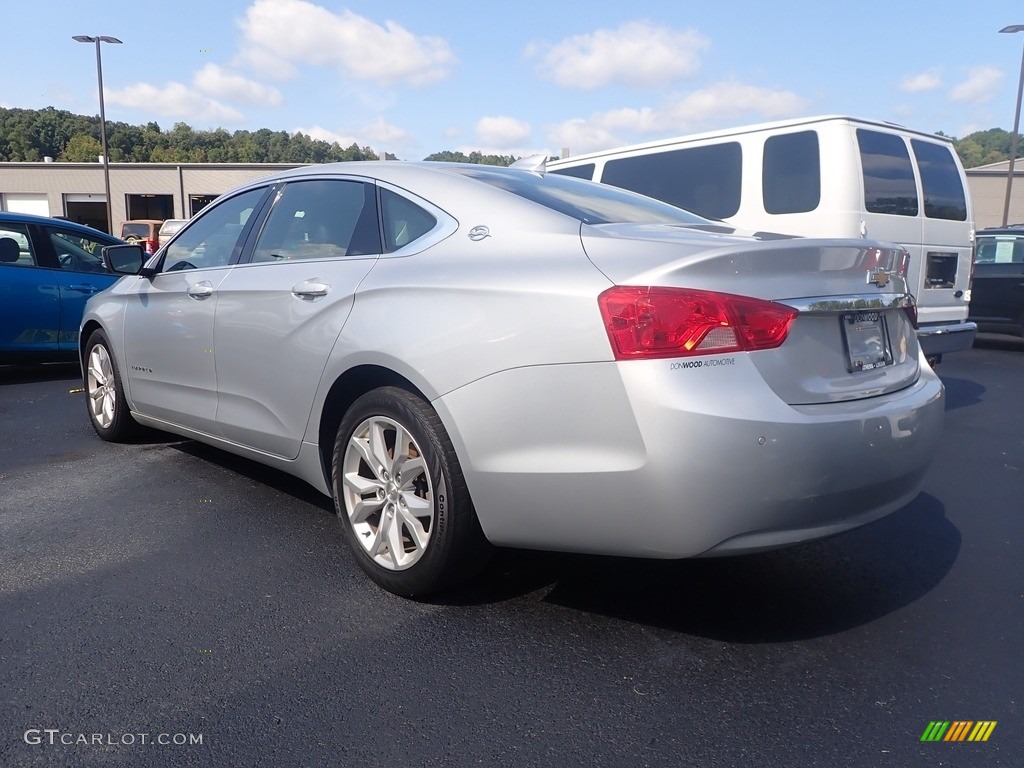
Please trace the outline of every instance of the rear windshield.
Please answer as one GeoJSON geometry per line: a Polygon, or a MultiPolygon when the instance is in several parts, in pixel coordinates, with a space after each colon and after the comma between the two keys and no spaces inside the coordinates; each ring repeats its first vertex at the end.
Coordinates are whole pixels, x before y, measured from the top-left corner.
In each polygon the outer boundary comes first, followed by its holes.
{"type": "Polygon", "coordinates": [[[132,236],[148,238],[151,231],[151,225],[142,223],[137,224],[125,223],[122,228],[122,237],[132,236]]]}
{"type": "Polygon", "coordinates": [[[958,167],[954,159],[951,148],[931,142],[914,139],[911,143],[920,171],[924,197],[925,216],[931,218],[966,221],[967,217],[966,197],[958,167]]]}
{"type": "Polygon", "coordinates": [[[976,254],[976,263],[980,264],[987,263],[1024,263],[1024,233],[1019,234],[1003,234],[987,236],[981,236],[977,237],[976,254]]]}
{"type": "Polygon", "coordinates": [[[470,165],[465,168],[451,167],[452,171],[474,178],[576,219],[587,224],[628,223],[635,222],[683,225],[709,225],[710,221],[680,208],[612,186],[549,173],[543,175],[527,171],[507,170],[492,170],[470,165]]]}

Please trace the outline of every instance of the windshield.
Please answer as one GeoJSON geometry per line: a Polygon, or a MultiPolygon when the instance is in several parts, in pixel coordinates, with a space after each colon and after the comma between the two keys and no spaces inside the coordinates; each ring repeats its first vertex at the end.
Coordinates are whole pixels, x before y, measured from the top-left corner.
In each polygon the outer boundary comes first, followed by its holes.
{"type": "Polygon", "coordinates": [[[611,186],[557,174],[540,174],[533,172],[467,165],[465,168],[457,167],[449,168],[454,172],[477,179],[574,218],[587,224],[630,223],[656,223],[689,226],[704,226],[714,223],[707,219],[663,202],[611,186]]]}

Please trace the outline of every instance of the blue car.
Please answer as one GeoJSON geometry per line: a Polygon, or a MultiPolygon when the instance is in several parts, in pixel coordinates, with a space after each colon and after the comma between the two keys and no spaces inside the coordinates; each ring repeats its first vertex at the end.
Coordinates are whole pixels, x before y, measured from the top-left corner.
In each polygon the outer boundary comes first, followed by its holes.
{"type": "Polygon", "coordinates": [[[121,240],[89,227],[59,219],[0,211],[0,364],[77,360],[77,338],[85,303],[89,297],[114,283],[120,277],[104,269],[101,257],[102,246],[122,244],[121,240]]]}

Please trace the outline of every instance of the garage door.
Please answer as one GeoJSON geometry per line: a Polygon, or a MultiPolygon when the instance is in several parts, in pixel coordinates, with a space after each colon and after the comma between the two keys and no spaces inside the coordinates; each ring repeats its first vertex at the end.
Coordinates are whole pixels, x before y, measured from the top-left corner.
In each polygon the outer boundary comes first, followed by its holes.
{"type": "Polygon", "coordinates": [[[48,199],[46,193],[6,193],[2,195],[3,210],[10,212],[23,213],[45,216],[50,216],[48,199]]]}

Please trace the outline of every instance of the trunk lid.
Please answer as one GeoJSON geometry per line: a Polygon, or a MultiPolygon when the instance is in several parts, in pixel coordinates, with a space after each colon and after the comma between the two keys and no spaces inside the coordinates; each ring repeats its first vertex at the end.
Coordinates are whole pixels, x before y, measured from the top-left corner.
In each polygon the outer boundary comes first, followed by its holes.
{"type": "Polygon", "coordinates": [[[871,241],[767,237],[713,234],[689,228],[638,224],[612,224],[581,227],[582,246],[595,266],[617,285],[691,288],[757,298],[790,306],[800,311],[781,347],[746,353],[778,396],[792,406],[855,400],[897,391],[913,384],[919,376],[918,344],[912,321],[904,307],[910,303],[906,281],[907,253],[899,246],[871,241]]]}

